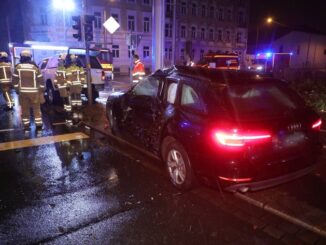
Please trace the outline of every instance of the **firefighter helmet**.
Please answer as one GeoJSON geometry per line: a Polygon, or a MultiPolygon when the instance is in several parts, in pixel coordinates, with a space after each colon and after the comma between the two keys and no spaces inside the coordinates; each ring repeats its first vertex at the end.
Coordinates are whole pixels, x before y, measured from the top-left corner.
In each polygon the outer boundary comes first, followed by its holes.
{"type": "Polygon", "coordinates": [[[20,54],[21,57],[31,58],[32,56],[32,54],[30,50],[26,49],[27,50],[23,50],[20,54]]]}
{"type": "Polygon", "coordinates": [[[0,58],[8,58],[8,54],[6,52],[2,51],[1,53],[0,51],[0,58]]]}

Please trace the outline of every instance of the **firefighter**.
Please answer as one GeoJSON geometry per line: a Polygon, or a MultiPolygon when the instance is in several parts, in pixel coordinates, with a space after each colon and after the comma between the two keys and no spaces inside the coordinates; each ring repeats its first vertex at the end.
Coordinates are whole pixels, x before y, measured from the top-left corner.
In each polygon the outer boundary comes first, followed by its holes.
{"type": "Polygon", "coordinates": [[[43,123],[42,119],[42,115],[40,107],[40,104],[44,102],[44,96],[43,98],[44,91],[44,87],[43,82],[42,75],[39,70],[35,63],[31,60],[32,56],[30,50],[23,50],[20,55],[20,63],[16,65],[13,75],[13,82],[15,87],[19,93],[19,99],[21,107],[21,116],[23,125],[26,130],[30,127],[30,109],[34,110],[33,111],[34,117],[34,122],[37,128],[42,128],[43,123]]]}
{"type": "Polygon", "coordinates": [[[86,85],[85,72],[79,61],[78,63],[77,57],[73,54],[69,55],[67,55],[66,60],[66,76],[67,86],[69,90],[69,102],[71,107],[70,107],[72,112],[69,116],[68,114],[68,119],[66,120],[67,124],[71,125],[80,121],[82,117],[82,114],[80,110],[82,105],[81,95],[82,89],[86,85]]]}
{"type": "Polygon", "coordinates": [[[69,100],[69,88],[67,84],[66,75],[66,71],[65,64],[66,54],[61,54],[58,59],[58,65],[57,70],[55,76],[54,82],[58,87],[60,95],[63,99],[64,108],[65,112],[70,113],[72,109],[69,100]]]}
{"type": "Polygon", "coordinates": [[[134,59],[134,67],[132,71],[132,79],[133,83],[138,83],[141,79],[142,81],[144,74],[145,76],[145,70],[144,65],[140,60],[138,55],[136,54],[135,53],[133,57],[134,59]]]}
{"type": "Polygon", "coordinates": [[[0,52],[0,90],[1,90],[6,101],[6,109],[13,109],[14,105],[14,102],[11,96],[10,91],[12,84],[12,78],[11,65],[9,62],[8,58],[8,54],[5,52],[0,52]]]}

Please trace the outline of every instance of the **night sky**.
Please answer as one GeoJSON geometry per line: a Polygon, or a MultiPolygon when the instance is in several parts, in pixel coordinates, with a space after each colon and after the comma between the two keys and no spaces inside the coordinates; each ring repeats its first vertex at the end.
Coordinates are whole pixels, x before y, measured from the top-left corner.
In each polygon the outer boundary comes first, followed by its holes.
{"type": "MultiPolygon", "coordinates": [[[[301,0],[251,0],[250,10],[249,31],[249,45],[255,43],[257,25],[260,25],[260,37],[263,39],[269,39],[271,35],[276,35],[280,28],[280,26],[267,26],[262,24],[267,17],[272,16],[277,21],[292,27],[297,26],[303,26],[314,29],[317,31],[326,33],[326,0],[311,0],[307,1],[301,0]]],[[[21,31],[20,15],[19,4],[20,0],[0,0],[0,49],[6,48],[7,39],[6,16],[9,14],[12,37],[13,41],[21,42],[23,38],[21,31]]]]}

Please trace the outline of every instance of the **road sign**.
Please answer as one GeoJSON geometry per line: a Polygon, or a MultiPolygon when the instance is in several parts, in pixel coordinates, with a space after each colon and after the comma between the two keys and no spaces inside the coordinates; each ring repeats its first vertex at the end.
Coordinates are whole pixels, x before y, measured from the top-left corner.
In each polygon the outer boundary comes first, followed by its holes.
{"type": "Polygon", "coordinates": [[[107,30],[111,33],[109,34],[113,34],[120,26],[120,25],[112,16],[107,20],[105,21],[103,25],[105,28],[107,30]]]}

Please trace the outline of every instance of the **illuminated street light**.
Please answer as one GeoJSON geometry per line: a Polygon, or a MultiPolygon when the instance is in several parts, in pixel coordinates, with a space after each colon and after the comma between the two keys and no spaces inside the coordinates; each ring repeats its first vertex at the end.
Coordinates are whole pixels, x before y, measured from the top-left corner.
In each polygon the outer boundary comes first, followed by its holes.
{"type": "Polygon", "coordinates": [[[267,19],[267,23],[272,23],[273,21],[274,20],[270,17],[268,18],[267,19]]]}
{"type": "Polygon", "coordinates": [[[73,11],[75,8],[75,4],[73,0],[53,0],[52,3],[54,9],[61,10],[73,11]]]}

